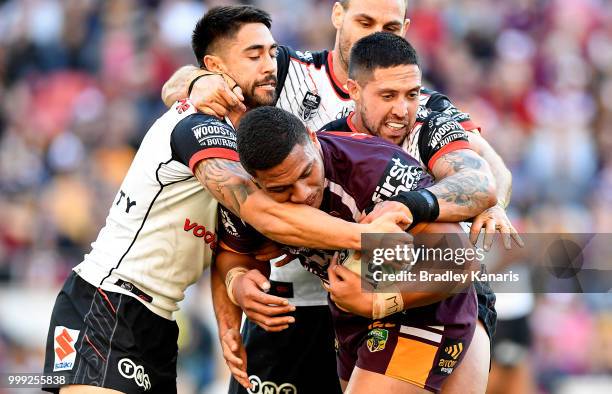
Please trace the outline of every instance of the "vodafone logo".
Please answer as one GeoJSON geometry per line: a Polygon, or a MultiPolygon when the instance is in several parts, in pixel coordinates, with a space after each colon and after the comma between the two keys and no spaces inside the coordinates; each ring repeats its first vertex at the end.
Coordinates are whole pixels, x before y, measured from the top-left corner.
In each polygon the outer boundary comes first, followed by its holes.
{"type": "Polygon", "coordinates": [[[151,388],[151,385],[149,377],[144,371],[144,367],[140,365],[136,365],[133,361],[127,358],[124,358],[118,361],[118,368],[119,372],[124,378],[129,379],[134,379],[137,385],[147,391],[151,388]]]}

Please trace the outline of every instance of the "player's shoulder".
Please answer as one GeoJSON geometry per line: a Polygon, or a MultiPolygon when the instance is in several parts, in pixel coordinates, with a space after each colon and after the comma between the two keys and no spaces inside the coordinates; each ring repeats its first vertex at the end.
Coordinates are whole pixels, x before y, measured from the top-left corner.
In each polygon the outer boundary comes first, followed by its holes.
{"type": "Polygon", "coordinates": [[[326,124],[317,131],[321,132],[342,132],[349,133],[353,131],[349,128],[348,117],[344,117],[339,119],[334,120],[326,124]]]}
{"type": "Polygon", "coordinates": [[[447,96],[442,93],[435,90],[429,88],[423,87],[421,90],[421,100],[420,104],[428,109],[428,110],[433,111],[442,112],[447,110],[453,106],[452,102],[447,96]]]}
{"type": "Polygon", "coordinates": [[[295,50],[288,46],[281,45],[279,48],[279,54],[286,56],[289,60],[303,64],[308,66],[313,65],[318,68],[325,64],[328,54],[328,50],[316,51],[305,51],[295,50]]]}
{"type": "Polygon", "coordinates": [[[431,130],[439,130],[437,129],[464,131],[464,130],[460,123],[450,114],[446,112],[435,111],[431,111],[424,120],[424,126],[431,130]]]}
{"type": "Polygon", "coordinates": [[[226,136],[235,135],[235,131],[232,126],[225,121],[213,116],[198,112],[194,112],[183,117],[174,127],[173,134],[193,133],[196,138],[215,135],[226,136]]]}

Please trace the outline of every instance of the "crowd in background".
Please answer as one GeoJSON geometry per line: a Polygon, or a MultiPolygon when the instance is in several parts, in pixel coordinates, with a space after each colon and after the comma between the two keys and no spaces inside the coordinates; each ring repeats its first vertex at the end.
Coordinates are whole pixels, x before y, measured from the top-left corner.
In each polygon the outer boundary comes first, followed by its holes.
{"type": "MultiPolygon", "coordinates": [[[[0,371],[40,371],[42,363],[44,339],[53,298],[71,268],[80,262],[102,225],[119,185],[146,130],[165,110],[160,98],[161,86],[178,66],[195,62],[190,48],[191,28],[210,6],[229,4],[233,1],[141,0],[0,0],[0,371]],[[42,326],[30,333],[28,324],[42,326]]],[[[612,66],[612,1],[600,0],[409,0],[408,15],[412,21],[406,37],[418,50],[427,86],[443,92],[482,126],[484,137],[497,149],[514,175],[510,213],[519,232],[612,233],[612,66]]],[[[533,343],[529,361],[540,392],[560,392],[586,376],[603,376],[612,373],[612,297],[608,294],[537,294],[530,320],[533,343]]],[[[225,384],[211,312],[201,300],[209,297],[206,277],[190,293],[179,319],[182,328],[180,365],[186,386],[206,393],[225,384]]],[[[250,2],[273,14],[273,34],[278,41],[298,49],[332,49],[335,33],[329,19],[332,0],[258,0],[250,2]]]]}

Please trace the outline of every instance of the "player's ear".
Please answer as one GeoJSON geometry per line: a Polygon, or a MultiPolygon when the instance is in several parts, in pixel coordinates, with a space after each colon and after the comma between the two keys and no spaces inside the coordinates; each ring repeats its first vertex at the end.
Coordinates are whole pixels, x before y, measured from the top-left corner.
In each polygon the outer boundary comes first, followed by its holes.
{"type": "Polygon", "coordinates": [[[316,145],[318,144],[318,140],[316,131],[312,130],[309,127],[308,131],[310,140],[316,145]]]}
{"type": "Polygon", "coordinates": [[[203,61],[204,59],[204,65],[206,69],[212,72],[220,73],[224,73],[225,72],[225,68],[223,62],[220,57],[213,55],[205,55],[203,61]]]}
{"type": "Polygon", "coordinates": [[[346,86],[351,99],[354,101],[358,101],[360,98],[360,92],[361,88],[356,80],[350,79],[347,80],[347,84],[346,86]]]}
{"type": "Polygon", "coordinates": [[[340,29],[342,25],[344,17],[344,7],[339,2],[335,2],[333,6],[331,17],[332,24],[336,30],[340,29]]]}
{"type": "Polygon", "coordinates": [[[408,18],[407,18],[404,20],[402,32],[402,36],[404,36],[407,32],[410,26],[411,20],[408,18]]]}

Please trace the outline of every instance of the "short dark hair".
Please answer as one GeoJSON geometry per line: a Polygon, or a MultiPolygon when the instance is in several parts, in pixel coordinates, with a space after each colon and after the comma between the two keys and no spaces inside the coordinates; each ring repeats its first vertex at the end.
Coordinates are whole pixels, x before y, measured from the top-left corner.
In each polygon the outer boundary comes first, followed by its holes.
{"type": "Polygon", "coordinates": [[[192,49],[201,68],[203,65],[203,57],[210,53],[212,48],[216,41],[222,38],[230,38],[234,36],[243,24],[252,23],[261,23],[270,29],[272,24],[271,16],[265,11],[249,5],[239,5],[237,6],[224,6],[211,8],[197,23],[192,34],[192,49]]]}
{"type": "Polygon", "coordinates": [[[308,131],[302,122],[294,115],[282,109],[271,106],[264,106],[249,111],[241,120],[237,132],[237,145],[241,164],[247,172],[254,176],[256,170],[266,170],[281,164],[297,144],[305,144],[309,139],[308,131]]]}
{"type": "Polygon", "coordinates": [[[354,44],[350,54],[349,63],[349,77],[354,80],[359,78],[364,72],[368,72],[368,77],[378,68],[388,68],[403,65],[418,65],[418,57],[416,52],[410,43],[400,36],[386,32],[378,32],[362,38],[354,44]]]}

